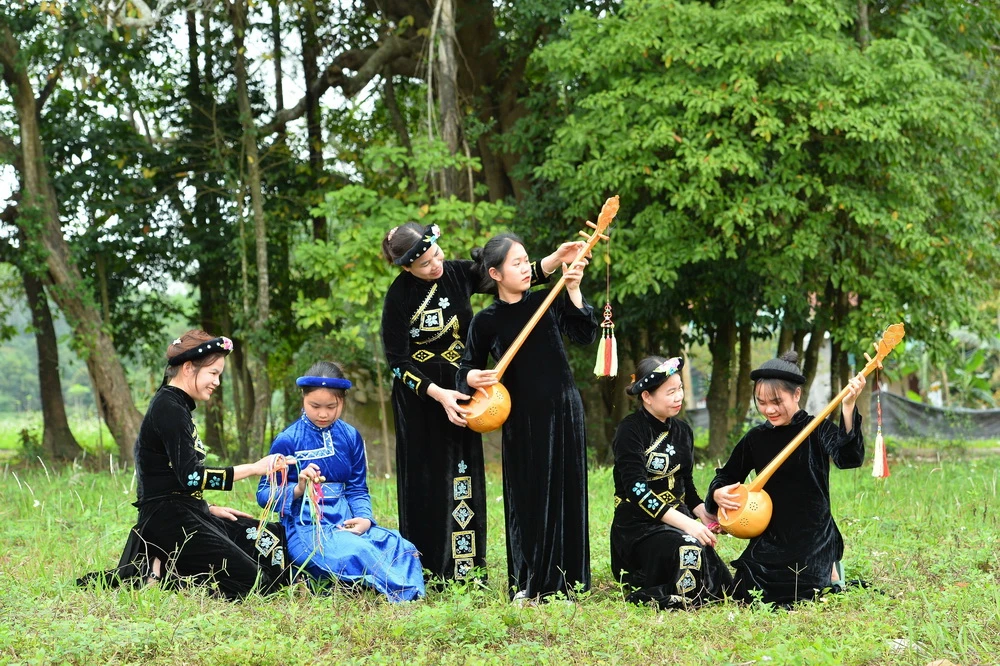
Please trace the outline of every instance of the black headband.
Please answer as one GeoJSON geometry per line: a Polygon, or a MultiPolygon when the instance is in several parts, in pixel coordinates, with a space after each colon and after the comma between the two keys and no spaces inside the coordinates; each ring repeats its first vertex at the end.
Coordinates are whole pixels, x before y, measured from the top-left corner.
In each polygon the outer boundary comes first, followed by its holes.
{"type": "Polygon", "coordinates": [[[765,362],[757,369],[750,373],[750,379],[755,382],[764,379],[778,379],[788,381],[795,384],[802,385],[806,384],[806,378],[795,364],[779,358],[775,358],[765,362]]]}
{"type": "Polygon", "coordinates": [[[351,388],[352,382],[344,378],[335,378],[308,376],[303,376],[296,379],[296,385],[300,387],[323,388],[347,390],[351,388]]]}
{"type": "MultiPolygon", "coordinates": [[[[177,366],[181,365],[185,362],[195,360],[211,354],[221,354],[225,356],[232,352],[233,348],[233,344],[232,340],[224,336],[220,336],[199,344],[198,346],[187,350],[173,357],[168,359],[168,366],[177,366]]],[[[181,340],[177,339],[173,341],[172,346],[181,344],[181,340]]]]}
{"type": "Polygon", "coordinates": [[[407,252],[394,261],[394,265],[405,266],[409,266],[434,245],[441,234],[438,225],[428,225],[419,239],[407,252]]]}
{"type": "Polygon", "coordinates": [[[683,358],[679,357],[675,357],[665,361],[657,366],[655,369],[634,383],[626,389],[627,394],[632,395],[639,395],[644,391],[653,391],[670,377],[680,371],[684,364],[683,358]]]}

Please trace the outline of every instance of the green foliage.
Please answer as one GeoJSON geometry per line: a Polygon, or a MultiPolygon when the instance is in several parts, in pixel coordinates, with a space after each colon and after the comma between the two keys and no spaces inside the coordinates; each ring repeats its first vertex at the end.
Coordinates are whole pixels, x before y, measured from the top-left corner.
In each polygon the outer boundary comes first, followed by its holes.
{"type": "Polygon", "coordinates": [[[861,346],[886,324],[905,318],[909,335],[940,346],[942,324],[968,318],[989,291],[985,279],[1000,259],[997,224],[997,127],[983,80],[986,63],[974,59],[941,28],[939,10],[916,6],[887,18],[872,15],[874,38],[863,51],[855,40],[855,2],[732,1],[715,3],[671,1],[627,2],[619,14],[571,16],[565,39],[555,40],[536,54],[565,117],[535,174],[558,190],[570,215],[588,216],[608,193],[622,193],[622,211],[615,241],[618,279],[612,283],[613,295],[626,306],[657,317],[640,303],[647,294],[673,293],[666,300],[708,330],[734,317],[771,328],[783,313],[830,306],[810,299],[827,291],[857,295],[857,306],[831,328],[836,341],[861,346]]]}
{"type": "Polygon", "coordinates": [[[343,345],[358,350],[370,348],[379,331],[382,298],[400,269],[387,263],[381,253],[382,240],[391,228],[412,221],[440,226],[443,236],[441,243],[447,254],[450,248],[468,248],[481,243],[503,224],[513,218],[514,210],[505,204],[482,201],[473,204],[454,198],[437,199],[429,185],[432,172],[449,167],[478,169],[478,163],[459,156],[449,156],[441,142],[429,142],[416,140],[412,157],[405,149],[389,146],[369,147],[363,158],[364,169],[376,177],[367,180],[386,184],[385,188],[361,184],[348,185],[329,193],[312,214],[326,216],[331,240],[300,244],[296,249],[295,268],[305,280],[321,280],[330,283],[330,297],[308,298],[301,290],[293,309],[299,326],[308,330],[329,326],[333,338],[343,345]],[[408,183],[403,172],[417,173],[417,184],[408,183]]]}

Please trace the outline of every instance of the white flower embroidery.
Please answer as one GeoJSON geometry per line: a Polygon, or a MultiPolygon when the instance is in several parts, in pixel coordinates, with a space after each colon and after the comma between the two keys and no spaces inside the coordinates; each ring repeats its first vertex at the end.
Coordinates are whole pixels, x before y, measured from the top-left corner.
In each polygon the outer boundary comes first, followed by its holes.
{"type": "Polygon", "coordinates": [[[461,460],[458,464],[458,472],[463,475],[466,471],[468,467],[464,460],[461,460]]]}
{"type": "Polygon", "coordinates": [[[413,337],[418,337],[420,333],[420,330],[416,328],[411,328],[409,332],[412,338],[413,337]]]}
{"type": "Polygon", "coordinates": [[[445,297],[441,297],[438,302],[438,306],[443,309],[447,308],[450,304],[450,300],[445,297]]]}
{"type": "Polygon", "coordinates": [[[694,537],[690,535],[684,535],[684,540],[689,542],[692,543],[698,543],[698,540],[694,537]]]}
{"type": "Polygon", "coordinates": [[[675,449],[672,445],[668,444],[665,448],[665,452],[669,455],[671,455],[671,456],[675,454],[675,449]]]}

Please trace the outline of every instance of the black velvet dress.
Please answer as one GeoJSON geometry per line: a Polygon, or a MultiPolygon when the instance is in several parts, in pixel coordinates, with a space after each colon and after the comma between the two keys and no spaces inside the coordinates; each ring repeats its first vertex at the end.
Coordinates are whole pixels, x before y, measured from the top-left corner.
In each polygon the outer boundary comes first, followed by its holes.
{"type": "MultiPolygon", "coordinates": [[[[773,502],[772,518],[764,532],[751,540],[739,558],[732,563],[735,569],[735,598],[749,602],[751,590],[760,590],[764,602],[783,604],[815,597],[817,593],[830,586],[833,565],[843,557],[844,542],[831,513],[829,485],[830,459],[840,469],[858,468],[864,461],[864,442],[860,414],[855,409],[851,433],[827,420],[821,423],[779,468],[763,487],[773,502]]],[[[720,468],[709,487],[706,508],[714,514],[718,508],[712,496],[717,488],[745,481],[751,470],[759,472],[813,419],[803,409],[794,415],[789,425],[776,427],[766,422],[753,428],[738,443],[724,467],[720,468]]]]}
{"type": "Polygon", "coordinates": [[[693,510],[703,502],[693,483],[693,438],[690,425],[673,417],[662,422],[641,407],[623,420],[616,430],[613,443],[614,458],[615,512],[611,528],[611,564],[614,577],[633,589],[626,598],[632,603],[655,603],[661,608],[692,608],[713,600],[722,599],[726,590],[732,585],[732,576],[713,547],[700,545],[697,539],[661,520],[668,509],[674,509],[694,519],[693,510]]]}
{"type": "MultiPolygon", "coordinates": [[[[446,389],[455,389],[455,374],[465,349],[465,339],[472,316],[471,295],[479,291],[480,277],[470,260],[445,260],[443,276],[434,281],[422,280],[402,270],[386,293],[382,316],[382,339],[387,362],[394,376],[392,402],[395,427],[399,529],[402,535],[419,549],[424,568],[438,579],[463,579],[472,567],[485,567],[487,527],[484,462],[481,435],[467,428],[452,425],[440,404],[426,394],[431,383],[446,389]]],[[[540,279],[536,263],[532,264],[533,279],[540,279]]]]}
{"type": "MultiPolygon", "coordinates": [[[[572,591],[578,584],[588,590],[591,581],[588,528],[586,432],[582,399],[574,381],[563,344],[562,335],[579,344],[593,343],[597,333],[597,323],[591,305],[578,310],[563,292],[555,301],[526,340],[501,379],[511,399],[511,412],[502,429],[503,477],[509,585],[512,594],[523,591],[528,598],[572,591]]],[[[525,294],[521,301],[511,304],[497,299],[473,319],[458,378],[460,390],[469,391],[465,379],[470,369],[485,369],[489,355],[500,358],[547,296],[542,291],[525,294]]]]}
{"type": "Polygon", "coordinates": [[[242,518],[234,521],[210,515],[208,503],[201,497],[205,490],[231,491],[233,486],[233,467],[205,467],[206,451],[191,416],[196,403],[183,390],[169,385],[160,388],[151,402],[141,424],[135,447],[138,521],[132,529],[116,569],[89,574],[78,580],[82,586],[95,581],[112,587],[124,583],[140,587],[151,574],[153,559],[160,558],[163,584],[171,588],[193,584],[209,586],[216,594],[229,599],[239,599],[254,591],[267,594],[289,582],[289,571],[285,566],[285,532],[279,523],[268,523],[258,536],[258,520],[242,518]]]}

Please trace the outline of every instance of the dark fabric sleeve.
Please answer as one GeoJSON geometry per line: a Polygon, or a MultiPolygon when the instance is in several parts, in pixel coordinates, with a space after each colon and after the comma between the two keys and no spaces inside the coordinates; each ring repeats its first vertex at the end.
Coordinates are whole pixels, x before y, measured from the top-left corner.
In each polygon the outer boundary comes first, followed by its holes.
{"type": "Polygon", "coordinates": [[[709,486],[705,500],[706,509],[709,513],[716,514],[719,508],[713,497],[716,489],[736,483],[743,483],[753,469],[753,462],[750,453],[750,440],[752,436],[752,431],[742,438],[734,449],[728,460],[722,468],[717,468],[716,475],[709,486]]]}
{"type": "Polygon", "coordinates": [[[403,384],[421,396],[425,396],[431,381],[411,359],[409,331],[412,325],[404,308],[403,289],[397,288],[402,285],[394,282],[387,293],[382,312],[381,331],[384,352],[391,371],[403,384]]]}
{"type": "Polygon", "coordinates": [[[691,464],[683,469],[682,475],[685,491],[685,505],[692,511],[704,501],[699,494],[693,479],[694,455],[693,434],[690,427],[684,427],[678,438],[676,445],[684,447],[690,456],[691,464]]]}
{"type": "Polygon", "coordinates": [[[163,444],[169,462],[180,485],[191,492],[207,490],[216,490],[231,491],[233,486],[233,467],[206,467],[196,450],[195,430],[190,412],[178,403],[165,401],[155,415],[154,426],[163,444]]]}
{"type": "Polygon", "coordinates": [[[620,423],[614,435],[613,443],[614,463],[616,474],[622,483],[625,497],[630,503],[640,508],[652,521],[661,522],[662,517],[669,509],[678,507],[681,502],[671,493],[667,492],[657,496],[650,487],[644,452],[649,443],[649,433],[631,418],[620,423]]]}
{"type": "Polygon", "coordinates": [[[836,428],[827,421],[824,425],[820,434],[822,448],[831,458],[838,469],[848,469],[860,467],[864,463],[865,447],[861,416],[855,405],[853,416],[853,426],[851,432],[845,432],[843,418],[836,428]]]}
{"type": "Polygon", "coordinates": [[[572,303],[567,292],[562,292],[555,300],[554,305],[560,331],[569,338],[572,342],[583,345],[587,345],[593,343],[597,336],[598,326],[594,313],[594,308],[584,300],[583,308],[578,308],[572,303]]]}
{"type": "Polygon", "coordinates": [[[546,275],[542,269],[540,264],[540,260],[530,262],[532,279],[531,282],[531,286],[536,286],[546,284],[550,282],[550,275],[546,275]]]}
{"type": "Polygon", "coordinates": [[[475,390],[468,386],[466,379],[470,370],[477,369],[481,370],[486,368],[495,335],[492,330],[491,319],[488,311],[484,310],[473,317],[467,336],[465,351],[456,374],[456,390],[467,395],[472,395],[475,390]]]}
{"type": "MultiPolygon", "coordinates": [[[[290,465],[287,471],[287,482],[283,497],[276,497],[275,505],[279,511],[284,507],[290,507],[294,499],[294,490],[298,480],[298,465],[290,465]]],[[[289,456],[294,454],[295,447],[291,437],[286,432],[282,432],[275,439],[271,446],[269,454],[278,454],[289,456]]],[[[261,476],[256,493],[257,502],[262,508],[266,506],[271,497],[272,489],[268,480],[267,476],[261,476]]],[[[277,487],[272,491],[277,493],[277,487]]]]}
{"type": "Polygon", "coordinates": [[[354,517],[369,519],[375,525],[367,479],[365,448],[364,441],[360,434],[355,429],[353,433],[354,441],[350,444],[351,460],[351,472],[345,485],[345,495],[351,508],[354,517]]]}

